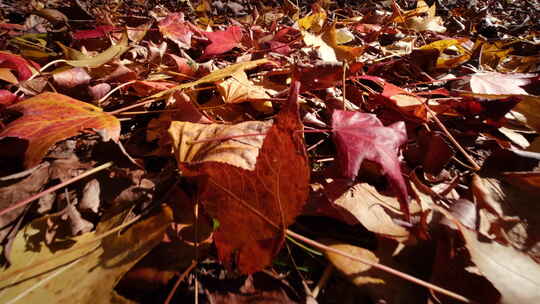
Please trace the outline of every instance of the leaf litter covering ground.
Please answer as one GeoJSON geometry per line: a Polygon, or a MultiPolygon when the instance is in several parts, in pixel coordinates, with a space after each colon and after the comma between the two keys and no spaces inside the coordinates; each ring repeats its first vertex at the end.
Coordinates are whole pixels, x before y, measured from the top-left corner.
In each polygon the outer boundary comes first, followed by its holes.
{"type": "Polygon", "coordinates": [[[484,303],[535,303],[540,301],[540,212],[537,202],[540,197],[540,77],[539,13],[537,1],[285,1],[201,1],[9,1],[0,3],[0,229],[2,263],[0,298],[5,303],[73,301],[79,303],[128,303],[200,301],[214,303],[318,302],[323,303],[453,303],[457,301],[484,303]],[[456,293],[447,295],[344,256],[349,255],[384,265],[456,293]]]}

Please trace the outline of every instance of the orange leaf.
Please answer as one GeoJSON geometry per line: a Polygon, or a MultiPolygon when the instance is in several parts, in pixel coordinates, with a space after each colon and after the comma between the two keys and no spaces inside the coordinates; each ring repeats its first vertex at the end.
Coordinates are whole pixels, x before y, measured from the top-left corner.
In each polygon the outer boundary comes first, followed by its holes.
{"type": "Polygon", "coordinates": [[[194,164],[181,163],[180,168],[185,175],[195,177],[199,187],[199,197],[209,214],[218,220],[220,225],[215,234],[215,240],[220,259],[229,267],[234,261],[241,273],[253,273],[270,264],[274,256],[279,250],[284,240],[284,229],[293,222],[296,216],[300,213],[308,195],[309,169],[306,152],[301,133],[295,132],[303,128],[299,118],[297,101],[300,84],[296,81],[292,88],[289,102],[277,116],[276,121],[267,134],[256,163],[255,169],[251,171],[218,162],[209,162],[194,164]]]}
{"type": "Polygon", "coordinates": [[[51,146],[60,141],[76,135],[82,130],[91,128],[96,129],[105,141],[111,140],[118,141],[120,133],[120,123],[115,117],[105,113],[100,108],[58,93],[46,92],[8,107],[9,110],[20,112],[22,116],[9,124],[0,134],[0,139],[8,137],[14,137],[28,140],[28,146],[25,157],[25,167],[32,167],[39,163],[51,146]]]}

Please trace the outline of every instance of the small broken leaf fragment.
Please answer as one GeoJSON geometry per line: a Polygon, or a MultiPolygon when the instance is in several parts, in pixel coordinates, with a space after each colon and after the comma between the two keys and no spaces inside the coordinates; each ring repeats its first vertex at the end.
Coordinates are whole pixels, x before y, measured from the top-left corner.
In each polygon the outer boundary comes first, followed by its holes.
{"type": "Polygon", "coordinates": [[[54,144],[60,141],[76,135],[81,131],[92,128],[98,131],[104,141],[118,141],[120,133],[120,124],[116,117],[103,112],[101,108],[95,106],[58,93],[47,92],[11,105],[8,109],[21,113],[23,115],[7,125],[0,133],[0,138],[13,137],[28,140],[28,147],[26,151],[24,164],[27,169],[38,164],[54,144]]]}
{"type": "Polygon", "coordinates": [[[267,133],[254,170],[250,171],[226,164],[215,162],[208,162],[192,164],[180,162],[179,166],[184,176],[191,176],[198,186],[199,197],[209,215],[218,220],[220,224],[214,235],[219,258],[229,268],[234,262],[241,273],[253,273],[269,265],[283,244],[285,228],[294,222],[295,217],[300,214],[308,195],[309,175],[310,171],[302,135],[296,131],[302,130],[302,124],[299,118],[297,101],[300,83],[296,82],[292,86],[289,101],[276,117],[276,121],[267,133]]]}

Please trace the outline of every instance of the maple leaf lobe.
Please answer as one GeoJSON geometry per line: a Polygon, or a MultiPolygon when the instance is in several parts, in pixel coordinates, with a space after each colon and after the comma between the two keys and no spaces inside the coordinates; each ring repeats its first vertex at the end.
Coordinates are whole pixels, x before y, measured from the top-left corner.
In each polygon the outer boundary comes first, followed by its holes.
{"type": "Polygon", "coordinates": [[[371,114],[349,111],[335,110],[332,116],[332,124],[333,134],[336,142],[338,158],[344,176],[352,180],[356,178],[362,162],[366,159],[379,164],[383,170],[391,184],[397,192],[402,208],[408,218],[408,209],[407,204],[408,200],[407,187],[401,172],[398,156],[399,147],[406,142],[407,136],[404,121],[397,122],[387,127],[383,125],[375,115],[371,114]]]}

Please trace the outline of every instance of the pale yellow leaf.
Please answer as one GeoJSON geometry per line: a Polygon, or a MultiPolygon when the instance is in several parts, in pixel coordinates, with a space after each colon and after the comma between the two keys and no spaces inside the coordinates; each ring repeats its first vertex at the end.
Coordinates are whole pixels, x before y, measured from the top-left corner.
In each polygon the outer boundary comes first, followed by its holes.
{"type": "Polygon", "coordinates": [[[184,162],[195,163],[212,161],[225,163],[248,170],[254,170],[259,152],[265,138],[265,134],[272,125],[272,121],[250,121],[244,122],[234,125],[212,124],[201,124],[186,122],[173,121],[169,129],[169,134],[172,140],[176,158],[179,163],[184,162]]]}

